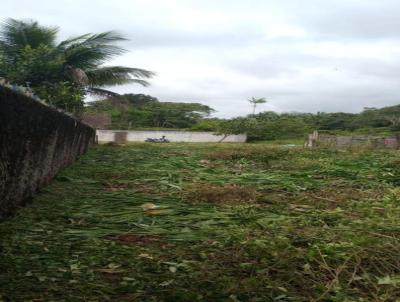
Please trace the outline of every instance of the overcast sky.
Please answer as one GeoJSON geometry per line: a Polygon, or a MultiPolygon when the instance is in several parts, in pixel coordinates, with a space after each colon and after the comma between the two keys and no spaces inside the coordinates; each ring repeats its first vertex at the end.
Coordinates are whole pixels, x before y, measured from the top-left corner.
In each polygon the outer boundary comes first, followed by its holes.
{"type": "Polygon", "coordinates": [[[0,18],[34,19],[45,25],[56,25],[60,27],[60,37],[64,38],[89,32],[95,33],[110,30],[119,31],[130,40],[122,45],[130,51],[112,63],[153,70],[157,73],[150,87],[145,88],[135,85],[117,87],[112,90],[122,93],[141,93],[153,95],[164,101],[200,102],[215,108],[219,117],[229,117],[250,114],[251,109],[247,99],[254,97],[266,97],[270,103],[259,106],[259,111],[265,110],[310,112],[327,111],[359,112],[365,107],[378,107],[400,104],[400,0],[224,0],[101,0],[91,1],[69,0],[13,0],[3,4],[0,11],[0,18]]]}

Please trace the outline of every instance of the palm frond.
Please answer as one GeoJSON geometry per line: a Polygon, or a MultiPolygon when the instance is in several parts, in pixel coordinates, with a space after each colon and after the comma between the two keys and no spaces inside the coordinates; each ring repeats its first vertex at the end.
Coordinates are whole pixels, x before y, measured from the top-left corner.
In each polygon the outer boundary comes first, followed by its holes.
{"type": "Polygon", "coordinates": [[[78,67],[84,69],[90,69],[102,64],[116,56],[123,54],[126,50],[114,43],[116,42],[126,40],[121,36],[114,32],[107,32],[99,34],[87,34],[64,41],[59,44],[58,48],[65,53],[66,59],[66,64],[78,67]]]}
{"type": "Polygon", "coordinates": [[[107,97],[116,97],[121,95],[115,92],[100,88],[96,87],[91,87],[87,88],[87,93],[98,96],[107,97]]]}
{"type": "Polygon", "coordinates": [[[0,47],[4,49],[4,48],[8,48],[10,50],[17,50],[23,48],[28,45],[33,48],[35,48],[41,45],[45,45],[53,47],[55,44],[56,36],[58,32],[58,27],[50,27],[40,26],[37,22],[32,20],[22,21],[9,18],[2,22],[1,26],[0,35],[0,47]]]}
{"type": "Polygon", "coordinates": [[[155,73],[147,70],[137,68],[133,68],[120,66],[108,66],[106,67],[98,68],[86,71],[86,75],[87,75],[89,79],[89,83],[94,86],[108,86],[121,85],[131,83],[135,83],[139,84],[143,86],[147,86],[150,84],[141,78],[150,78],[155,75],[155,73]]]}
{"type": "Polygon", "coordinates": [[[113,46],[103,46],[99,47],[92,47],[88,48],[84,47],[80,47],[68,48],[65,52],[65,64],[77,67],[83,69],[83,70],[95,68],[100,65],[108,61],[108,60],[121,53],[120,49],[113,46]]]}
{"type": "Polygon", "coordinates": [[[59,43],[57,47],[58,48],[64,50],[68,47],[74,44],[83,42],[91,36],[91,34],[83,34],[85,35],[75,36],[77,37],[72,37],[59,43]]]}
{"type": "Polygon", "coordinates": [[[94,45],[103,44],[114,43],[120,41],[126,41],[127,39],[125,38],[119,33],[115,31],[108,31],[103,33],[95,34],[89,34],[89,37],[83,42],[82,43],[86,45],[94,45]]]}
{"type": "Polygon", "coordinates": [[[75,37],[70,38],[59,43],[58,47],[65,49],[69,47],[90,47],[105,44],[110,44],[120,41],[124,41],[126,40],[123,36],[118,33],[114,31],[109,31],[104,33],[96,34],[92,34],[90,33],[75,37]]]}

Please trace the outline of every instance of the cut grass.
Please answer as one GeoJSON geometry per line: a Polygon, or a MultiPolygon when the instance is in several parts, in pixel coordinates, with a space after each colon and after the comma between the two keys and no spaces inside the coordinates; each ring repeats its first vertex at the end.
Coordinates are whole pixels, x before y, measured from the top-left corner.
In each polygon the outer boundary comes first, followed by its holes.
{"type": "Polygon", "coordinates": [[[235,204],[242,203],[247,204],[255,202],[259,194],[258,193],[255,188],[229,184],[223,185],[216,185],[200,183],[195,183],[185,188],[184,187],[183,199],[189,202],[205,202],[217,204],[235,204]]]}
{"type": "Polygon", "coordinates": [[[73,165],[60,174],[55,181],[34,198],[32,204],[20,210],[17,215],[0,224],[0,300],[9,301],[398,301],[400,297],[400,261],[398,255],[400,248],[400,203],[398,151],[359,151],[309,150],[262,145],[206,144],[133,144],[125,146],[97,146],[73,165]]]}

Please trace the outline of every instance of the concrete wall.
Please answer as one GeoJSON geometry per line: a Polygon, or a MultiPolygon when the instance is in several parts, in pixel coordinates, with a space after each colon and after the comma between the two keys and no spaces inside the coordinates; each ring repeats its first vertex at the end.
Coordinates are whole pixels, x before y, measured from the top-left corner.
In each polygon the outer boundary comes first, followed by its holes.
{"type": "MultiPolygon", "coordinates": [[[[214,135],[213,132],[202,132],[180,131],[135,131],[101,130],[97,130],[97,137],[99,142],[112,142],[116,141],[121,142],[127,141],[128,142],[142,142],[149,138],[160,138],[164,135],[170,142],[218,142],[224,137],[220,135],[214,135]]],[[[222,142],[246,142],[247,138],[247,134],[241,134],[239,135],[231,135],[225,138],[222,142]]]]}
{"type": "Polygon", "coordinates": [[[21,205],[39,189],[46,184],[56,175],[58,171],[72,162],[87,150],[88,146],[94,142],[95,130],[88,126],[35,100],[4,87],[0,86],[0,218],[10,214],[21,205]]]}

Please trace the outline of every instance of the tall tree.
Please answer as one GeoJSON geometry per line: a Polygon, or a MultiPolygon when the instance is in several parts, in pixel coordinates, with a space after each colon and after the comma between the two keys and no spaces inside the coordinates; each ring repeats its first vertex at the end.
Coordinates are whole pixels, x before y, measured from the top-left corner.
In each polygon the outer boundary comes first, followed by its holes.
{"type": "Polygon", "coordinates": [[[253,108],[252,114],[254,117],[256,109],[256,108],[258,104],[268,103],[266,102],[268,101],[264,98],[258,98],[258,99],[253,97],[252,98],[248,100],[252,106],[253,108]]]}
{"type": "Polygon", "coordinates": [[[253,118],[249,118],[237,117],[239,118],[235,118],[227,120],[223,120],[217,125],[215,134],[219,135],[223,135],[219,142],[223,142],[229,135],[236,134],[234,135],[241,134],[246,134],[250,132],[253,132],[257,127],[257,120],[253,118]]]}
{"type": "Polygon", "coordinates": [[[38,96],[45,99],[50,103],[58,107],[69,109],[69,100],[73,99],[81,108],[83,104],[83,99],[86,94],[117,95],[103,87],[135,83],[145,86],[149,84],[145,79],[152,77],[154,73],[147,70],[123,66],[103,66],[109,61],[126,51],[117,44],[126,39],[119,34],[111,31],[98,34],[86,34],[68,39],[57,44],[58,27],[41,26],[35,21],[24,21],[12,19],[8,19],[0,25],[0,76],[16,84],[30,86],[38,96]]]}

